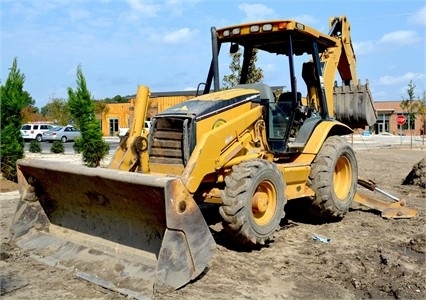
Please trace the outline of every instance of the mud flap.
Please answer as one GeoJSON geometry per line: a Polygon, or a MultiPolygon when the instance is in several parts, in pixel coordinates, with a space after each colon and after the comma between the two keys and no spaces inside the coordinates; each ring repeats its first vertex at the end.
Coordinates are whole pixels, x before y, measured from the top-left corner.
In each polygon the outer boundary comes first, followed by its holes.
{"type": "Polygon", "coordinates": [[[206,268],[213,254],[216,245],[207,225],[197,205],[179,178],[157,176],[75,165],[39,160],[24,160],[18,161],[21,198],[11,228],[12,237],[20,247],[31,250],[32,256],[44,263],[73,271],[77,276],[105,287],[136,298],[143,298],[152,296],[156,289],[175,289],[181,287],[201,274],[206,268]]]}
{"type": "Polygon", "coordinates": [[[334,107],[336,119],[352,128],[363,128],[366,126],[371,126],[376,123],[377,117],[374,108],[371,94],[368,83],[364,85],[360,84],[354,85],[349,85],[335,86],[333,90],[334,98],[334,107]]]}

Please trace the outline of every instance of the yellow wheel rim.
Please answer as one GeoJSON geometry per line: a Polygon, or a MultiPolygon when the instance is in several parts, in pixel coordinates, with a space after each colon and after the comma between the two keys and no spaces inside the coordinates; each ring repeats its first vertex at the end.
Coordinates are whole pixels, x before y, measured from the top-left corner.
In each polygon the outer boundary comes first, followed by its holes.
{"type": "Polygon", "coordinates": [[[258,186],[252,198],[252,213],[254,220],[257,225],[262,226],[268,224],[272,220],[275,213],[276,208],[277,204],[277,197],[275,189],[272,183],[268,181],[262,181],[258,186]]]}
{"type": "Polygon", "coordinates": [[[338,159],[334,172],[333,180],[334,190],[336,195],[339,200],[344,200],[347,196],[351,189],[353,179],[352,176],[352,168],[350,162],[346,157],[343,156],[338,159]]]}

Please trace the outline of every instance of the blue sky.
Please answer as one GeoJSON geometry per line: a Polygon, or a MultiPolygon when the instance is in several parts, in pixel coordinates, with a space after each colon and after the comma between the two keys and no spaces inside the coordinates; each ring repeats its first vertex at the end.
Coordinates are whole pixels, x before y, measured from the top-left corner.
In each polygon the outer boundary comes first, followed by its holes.
{"type": "MultiPolygon", "coordinates": [[[[261,1],[187,0],[0,0],[0,81],[4,84],[14,57],[17,57],[19,70],[26,76],[24,88],[36,101],[36,106],[43,107],[53,98],[67,98],[67,87],[76,88],[76,68],[80,64],[92,95],[96,99],[135,94],[138,84],[148,85],[153,92],[189,90],[196,88],[199,82],[204,82],[211,58],[210,27],[221,27],[251,21],[270,19],[295,19],[326,33],[328,29],[328,19],[332,16],[346,15],[351,24],[351,33],[357,59],[358,76],[363,82],[368,78],[374,101],[389,100],[399,100],[406,95],[407,85],[411,79],[417,85],[416,94],[421,95],[426,88],[426,4],[424,0],[317,1],[289,0],[261,1]]],[[[258,64],[264,71],[264,82],[273,85],[283,85],[277,65],[266,59],[258,64]]],[[[221,77],[229,73],[227,61],[221,64],[221,77]]]]}

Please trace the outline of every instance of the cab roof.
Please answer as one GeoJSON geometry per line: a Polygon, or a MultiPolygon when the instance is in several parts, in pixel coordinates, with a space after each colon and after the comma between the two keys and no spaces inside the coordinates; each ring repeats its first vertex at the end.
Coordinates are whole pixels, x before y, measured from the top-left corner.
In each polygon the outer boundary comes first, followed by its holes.
{"type": "Polygon", "coordinates": [[[288,20],[274,20],[272,21],[267,21],[248,23],[216,29],[217,37],[219,43],[236,43],[245,47],[248,46],[271,53],[280,54],[286,54],[288,47],[288,35],[292,35],[293,52],[297,55],[301,55],[305,53],[312,54],[312,42],[317,41],[318,45],[318,49],[320,53],[324,52],[327,48],[336,46],[338,41],[337,39],[296,21],[288,20]]]}

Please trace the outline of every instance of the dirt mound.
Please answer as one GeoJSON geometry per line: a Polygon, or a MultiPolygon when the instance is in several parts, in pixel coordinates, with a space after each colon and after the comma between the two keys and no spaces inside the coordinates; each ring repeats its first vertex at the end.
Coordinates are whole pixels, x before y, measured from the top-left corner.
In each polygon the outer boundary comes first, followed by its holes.
{"type": "MultiPolygon", "coordinates": [[[[233,239],[226,235],[220,223],[221,219],[211,209],[203,210],[217,244],[216,252],[207,272],[189,284],[175,291],[159,293],[153,297],[157,300],[184,299],[199,300],[224,299],[426,299],[426,236],[424,232],[426,217],[426,189],[416,185],[401,185],[402,181],[412,168],[426,170],[425,165],[416,163],[426,158],[426,149],[412,149],[382,146],[382,147],[356,151],[360,177],[374,180],[380,188],[408,201],[408,206],[418,210],[418,216],[410,219],[384,219],[376,212],[355,203],[340,222],[319,223],[306,218],[303,202],[289,201],[285,206],[286,216],[281,224],[282,228],[276,232],[274,241],[266,246],[246,251],[235,246],[233,239]]],[[[110,290],[80,278],[76,274],[85,274],[80,269],[73,272],[43,264],[34,259],[32,251],[23,250],[9,240],[10,228],[20,197],[19,191],[0,193],[0,300],[29,299],[98,299],[107,300],[126,299],[130,297],[110,290]]],[[[54,160],[71,161],[71,155],[58,156],[54,160]]],[[[81,163],[81,157],[75,156],[75,163],[81,163]]],[[[425,182],[424,172],[420,177],[425,182]]],[[[42,158],[50,156],[37,154],[42,158]]]]}
{"type": "Polygon", "coordinates": [[[402,184],[405,185],[415,185],[419,186],[423,188],[426,188],[426,160],[424,157],[422,160],[415,164],[410,172],[404,180],[402,184]]]}
{"type": "Polygon", "coordinates": [[[0,192],[8,192],[13,191],[18,189],[18,184],[16,183],[3,178],[1,178],[0,181],[0,192]]]}

